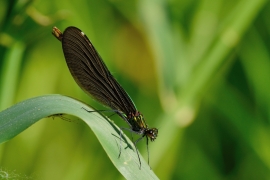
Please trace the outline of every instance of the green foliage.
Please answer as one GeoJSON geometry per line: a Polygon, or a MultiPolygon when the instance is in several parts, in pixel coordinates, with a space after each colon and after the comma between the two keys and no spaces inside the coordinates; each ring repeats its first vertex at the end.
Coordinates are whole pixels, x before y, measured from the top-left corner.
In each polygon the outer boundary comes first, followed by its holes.
{"type": "MultiPolygon", "coordinates": [[[[270,179],[269,143],[270,137],[269,119],[270,95],[268,86],[270,67],[269,43],[270,25],[269,21],[270,3],[264,0],[253,1],[237,0],[197,1],[193,0],[149,1],[145,0],[133,1],[89,1],[85,0],[73,1],[9,1],[0,1],[0,107],[1,111],[17,103],[37,96],[54,93],[67,95],[81,100],[99,109],[104,109],[81,91],[72,78],[65,63],[60,43],[51,35],[52,26],[56,26],[63,31],[68,26],[76,26],[85,32],[101,55],[111,71],[131,96],[137,107],[144,115],[149,126],[159,128],[159,136],[155,142],[149,144],[150,152],[150,165],[160,179],[270,179]]],[[[118,152],[110,153],[103,151],[104,141],[97,139],[87,125],[78,120],[68,116],[71,122],[63,121],[56,117],[50,117],[36,123],[14,138],[0,146],[0,176],[5,172],[14,172],[35,179],[119,179],[123,177],[113,165],[117,160],[118,152]]],[[[54,102],[46,115],[41,116],[35,120],[51,114],[61,102],[54,102]]],[[[143,157],[147,157],[145,142],[140,142],[139,147],[143,157]]],[[[125,122],[112,115],[112,118],[119,127],[126,126],[125,122]]],[[[137,168],[132,167],[134,173],[144,173],[137,168]]],[[[104,134],[104,138],[113,139],[114,136],[104,134]]],[[[118,143],[110,142],[116,149],[118,143]]],[[[89,117],[89,122],[92,115],[86,113],[89,117]]],[[[23,113],[15,118],[22,117],[23,113]]],[[[28,115],[29,119],[35,117],[28,115]]]]}
{"type": "Polygon", "coordinates": [[[86,124],[90,127],[97,137],[113,163],[126,179],[157,179],[145,161],[142,161],[142,166],[139,170],[138,158],[132,142],[125,137],[122,138],[128,143],[122,143],[123,146],[120,158],[114,155],[119,152],[120,143],[120,130],[112,122],[101,116],[96,112],[90,113],[85,110],[94,111],[82,103],[73,99],[59,95],[48,95],[27,100],[17,104],[6,110],[0,113],[0,137],[0,143],[7,141],[14,137],[39,120],[48,116],[53,118],[56,117],[64,118],[64,114],[68,114],[76,116],[85,121],[86,124]],[[114,143],[118,141],[118,144],[114,143]]]}

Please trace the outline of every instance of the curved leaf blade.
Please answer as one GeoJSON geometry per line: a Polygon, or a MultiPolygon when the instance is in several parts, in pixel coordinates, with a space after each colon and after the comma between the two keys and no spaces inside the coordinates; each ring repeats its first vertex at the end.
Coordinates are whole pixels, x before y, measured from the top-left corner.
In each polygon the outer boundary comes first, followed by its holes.
{"type": "Polygon", "coordinates": [[[41,119],[48,116],[58,114],[69,114],[80,118],[92,129],[112,162],[122,175],[127,179],[158,179],[157,177],[150,168],[141,156],[142,166],[140,171],[137,155],[132,142],[123,133],[122,150],[121,157],[118,159],[119,149],[119,129],[113,122],[96,112],[89,113],[84,109],[90,110],[94,110],[79,101],[62,95],[47,95],[26,100],[15,105],[1,112],[0,113],[0,144],[11,139],[41,119]]]}

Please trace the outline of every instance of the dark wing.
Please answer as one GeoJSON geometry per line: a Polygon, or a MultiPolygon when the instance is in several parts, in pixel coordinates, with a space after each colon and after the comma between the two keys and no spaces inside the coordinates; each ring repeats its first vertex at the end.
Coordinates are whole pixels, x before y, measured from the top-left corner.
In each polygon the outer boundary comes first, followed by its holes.
{"type": "Polygon", "coordinates": [[[89,94],[95,99],[107,106],[115,110],[119,110],[127,115],[131,112],[135,112],[136,108],[134,104],[129,96],[121,86],[115,79],[111,74],[101,58],[90,41],[84,33],[79,29],[75,27],[69,27],[63,32],[62,42],[62,46],[65,58],[70,71],[73,77],[80,87],[89,94]]]}

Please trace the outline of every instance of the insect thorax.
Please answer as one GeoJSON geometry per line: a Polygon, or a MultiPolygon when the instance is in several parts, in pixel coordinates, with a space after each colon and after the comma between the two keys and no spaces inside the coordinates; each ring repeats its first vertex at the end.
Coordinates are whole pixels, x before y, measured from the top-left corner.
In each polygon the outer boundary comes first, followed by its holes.
{"type": "Polygon", "coordinates": [[[132,127],[131,127],[133,131],[135,131],[141,134],[142,133],[147,129],[148,129],[148,127],[145,122],[143,115],[138,111],[137,111],[134,113],[130,112],[128,115],[128,121],[132,127]]]}

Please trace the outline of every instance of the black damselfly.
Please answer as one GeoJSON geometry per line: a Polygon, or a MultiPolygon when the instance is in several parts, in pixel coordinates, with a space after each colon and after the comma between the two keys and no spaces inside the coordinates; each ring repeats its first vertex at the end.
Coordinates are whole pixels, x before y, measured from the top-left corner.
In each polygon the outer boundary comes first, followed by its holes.
{"type": "MultiPolygon", "coordinates": [[[[86,93],[90,95],[95,99],[105,105],[109,107],[123,119],[127,122],[130,128],[128,130],[142,136],[140,138],[133,142],[138,156],[139,162],[141,168],[141,163],[138,151],[136,144],[146,136],[146,140],[148,155],[148,165],[149,163],[148,138],[153,142],[157,137],[158,133],[158,129],[154,128],[148,128],[143,116],[136,108],[133,102],[127,93],[116,80],[112,75],[108,69],[100,56],[90,41],[84,33],[79,29],[75,27],[69,27],[62,33],[58,28],[54,27],[52,32],[55,37],[62,42],[62,47],[67,64],[70,71],[73,77],[77,83],[86,93]]],[[[121,154],[121,145],[120,147],[119,158],[121,154]]],[[[120,131],[120,140],[122,135],[122,131],[120,131]]]]}

